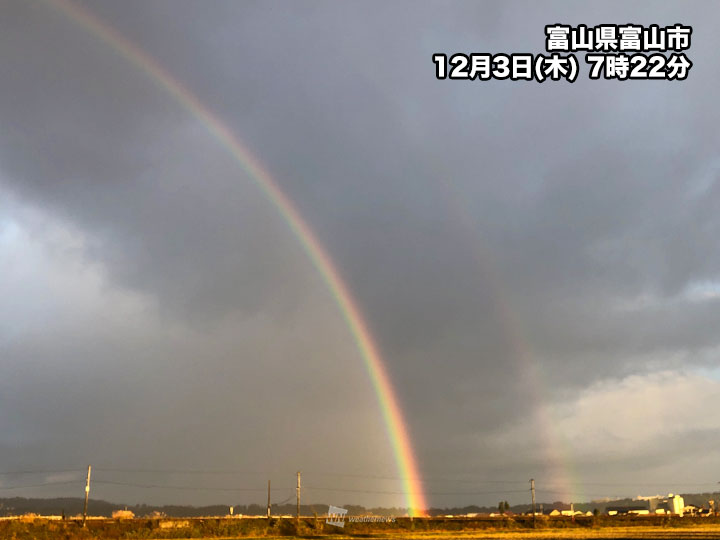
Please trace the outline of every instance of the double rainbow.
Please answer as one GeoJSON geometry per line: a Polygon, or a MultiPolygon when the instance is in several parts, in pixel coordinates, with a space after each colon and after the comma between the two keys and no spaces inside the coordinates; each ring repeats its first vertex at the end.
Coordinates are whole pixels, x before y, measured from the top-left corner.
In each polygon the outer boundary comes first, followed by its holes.
{"type": "Polygon", "coordinates": [[[411,516],[421,515],[427,507],[407,428],[393,388],[379,351],[357,304],[329,255],[293,204],[270,175],[226,124],[166,70],[141,49],[87,10],[68,0],[47,0],[51,6],[56,8],[70,19],[97,37],[128,61],[143,71],[166,91],[193,116],[200,121],[219,143],[223,145],[264,193],[280,214],[300,243],[327,286],[340,310],[362,356],[376,394],[402,482],[407,507],[411,516]]]}

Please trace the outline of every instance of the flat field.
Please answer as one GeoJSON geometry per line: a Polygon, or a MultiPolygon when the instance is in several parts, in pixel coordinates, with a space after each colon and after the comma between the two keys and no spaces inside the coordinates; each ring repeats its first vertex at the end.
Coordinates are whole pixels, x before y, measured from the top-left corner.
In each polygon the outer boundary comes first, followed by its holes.
{"type": "Polygon", "coordinates": [[[572,521],[568,519],[541,519],[533,529],[532,518],[521,517],[500,519],[444,519],[440,518],[418,519],[399,518],[393,523],[347,523],[341,528],[326,524],[323,517],[301,518],[299,529],[293,519],[246,519],[213,517],[203,518],[147,518],[122,520],[100,519],[89,520],[85,528],[76,520],[61,521],[42,518],[23,518],[0,521],[0,539],[33,540],[157,539],[184,538],[207,539],[276,539],[339,540],[352,539],[395,540],[405,539],[422,540],[489,540],[640,539],[696,539],[720,539],[720,520],[713,518],[687,518],[659,519],[638,517],[634,518],[591,518],[572,521]]]}

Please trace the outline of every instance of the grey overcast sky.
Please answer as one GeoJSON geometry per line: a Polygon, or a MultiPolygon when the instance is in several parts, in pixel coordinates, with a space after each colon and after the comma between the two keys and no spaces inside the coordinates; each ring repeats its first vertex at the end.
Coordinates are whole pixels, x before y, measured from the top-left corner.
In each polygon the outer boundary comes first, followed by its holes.
{"type": "MultiPolygon", "coordinates": [[[[406,418],[430,503],[434,506],[527,502],[527,478],[537,478],[540,501],[712,490],[720,462],[720,152],[718,3],[614,2],[211,2],[153,0],[77,2],[160,64],[240,137],[295,204],[339,267],[377,340],[406,418]],[[687,81],[589,81],[584,60],[578,82],[437,81],[431,57],[435,52],[543,53],[545,24],[629,24],[692,25],[691,70],[687,81]]],[[[82,473],[55,471],[97,466],[93,496],[119,502],[227,504],[262,501],[265,481],[272,478],[277,501],[292,496],[295,470],[304,470],[305,501],[336,504],[403,505],[402,489],[377,401],[357,348],[329,291],[278,212],[211,132],[147,74],[50,2],[15,0],[0,4],[0,471],[53,471],[0,476],[0,496],[82,495],[82,473]],[[105,484],[101,481],[209,488],[188,490],[105,484]],[[187,470],[234,470],[234,475],[186,475],[187,470]],[[47,482],[70,482],[38,488],[8,489],[47,482]]]]}

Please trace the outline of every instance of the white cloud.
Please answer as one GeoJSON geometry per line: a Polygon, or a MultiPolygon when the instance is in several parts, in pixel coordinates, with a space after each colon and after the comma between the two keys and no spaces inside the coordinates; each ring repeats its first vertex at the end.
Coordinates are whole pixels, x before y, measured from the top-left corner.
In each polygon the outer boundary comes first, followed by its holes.
{"type": "Polygon", "coordinates": [[[609,454],[625,454],[630,458],[639,451],[651,452],[652,446],[661,445],[669,438],[681,437],[684,433],[720,429],[720,417],[714,414],[705,414],[709,403],[714,403],[720,396],[720,381],[699,374],[674,371],[629,376],[621,380],[606,380],[593,385],[579,395],[575,401],[554,408],[552,415],[557,433],[571,444],[572,452],[578,456],[601,456],[609,454]]]}
{"type": "MultiPolygon", "coordinates": [[[[545,455],[560,453],[559,459],[566,460],[566,464],[594,462],[603,464],[623,462],[627,463],[647,461],[664,453],[671,454],[683,446],[685,440],[692,435],[720,430],[720,417],[709,409],[711,404],[720,402],[720,381],[715,372],[707,371],[686,373],[675,369],[658,372],[632,375],[621,379],[607,379],[593,384],[565,401],[536,408],[536,414],[509,429],[497,431],[488,441],[499,451],[510,452],[517,456],[520,449],[528,447],[529,436],[534,433],[542,443],[552,448],[543,448],[545,455]]],[[[693,448],[688,447],[686,457],[692,458],[693,448]]]]}
{"type": "Polygon", "coordinates": [[[716,280],[706,280],[704,281],[691,283],[686,288],[684,292],[684,297],[691,301],[704,301],[720,299],[720,281],[716,280]]]}

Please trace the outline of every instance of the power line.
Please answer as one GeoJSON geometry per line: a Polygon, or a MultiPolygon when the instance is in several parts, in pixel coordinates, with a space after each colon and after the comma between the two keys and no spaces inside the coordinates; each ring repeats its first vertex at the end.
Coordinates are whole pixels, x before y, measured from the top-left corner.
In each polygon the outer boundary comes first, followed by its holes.
{"type": "MultiPolygon", "coordinates": [[[[305,486],[306,489],[318,491],[343,492],[352,493],[377,494],[398,495],[404,495],[415,494],[415,492],[397,491],[363,490],[365,489],[348,489],[329,487],[305,486]]],[[[422,492],[426,495],[483,495],[496,494],[519,493],[524,493],[528,490],[494,490],[496,491],[472,492],[422,492]]]]}
{"type": "Polygon", "coordinates": [[[8,471],[0,471],[0,475],[19,475],[42,474],[48,474],[71,473],[76,473],[83,472],[85,469],[65,469],[61,470],[30,470],[8,471]]]}
{"type": "MultiPolygon", "coordinates": [[[[154,469],[110,468],[96,467],[96,471],[115,473],[148,474],[167,474],[190,475],[267,475],[266,471],[262,472],[243,470],[210,470],[154,469]]],[[[402,477],[391,476],[351,473],[323,472],[311,471],[305,474],[318,477],[331,477],[352,478],[373,480],[404,481],[402,477]]],[[[451,482],[469,484],[520,484],[525,481],[511,480],[470,480],[447,478],[442,479],[438,478],[423,478],[419,479],[422,483],[441,482],[451,482]]]]}
{"type": "MultiPolygon", "coordinates": [[[[576,496],[589,497],[604,497],[623,498],[627,498],[627,495],[623,495],[603,493],[580,493],[572,492],[572,495],[576,496]]],[[[546,494],[559,495],[563,496],[568,495],[568,491],[556,491],[550,490],[538,489],[536,492],[546,494]]]]}
{"type": "Polygon", "coordinates": [[[21,485],[12,486],[0,487],[0,490],[10,490],[32,488],[41,487],[53,485],[71,485],[69,484],[77,485],[78,481],[60,481],[58,482],[48,482],[35,484],[21,485]]]}
{"type": "Polygon", "coordinates": [[[123,473],[154,474],[194,474],[203,475],[220,474],[227,475],[231,474],[236,475],[242,474],[257,475],[267,475],[267,472],[263,472],[242,470],[195,470],[191,469],[187,470],[177,469],[142,469],[108,468],[96,467],[96,471],[123,473]]]}
{"type": "MultiPolygon", "coordinates": [[[[155,469],[108,468],[96,467],[96,471],[120,473],[155,474],[219,475],[267,475],[267,471],[229,470],[209,469],[211,470],[155,469]]],[[[574,484],[566,484],[562,482],[537,479],[538,482],[546,486],[556,486],[575,485],[586,486],[591,485],[612,487],[631,486],[653,487],[672,486],[692,486],[717,485],[713,482],[686,482],[682,481],[645,483],[641,482],[578,482],[574,484]]],[[[461,484],[526,484],[527,480],[509,479],[464,479],[448,477],[441,478],[442,477],[424,477],[419,479],[422,483],[443,482],[449,482],[461,484]]],[[[321,477],[339,477],[376,480],[401,481],[405,479],[397,476],[374,475],[369,474],[308,471],[306,475],[321,477]]],[[[81,469],[62,471],[25,471],[26,473],[37,472],[82,472],[81,469]]],[[[0,473],[1,474],[15,474],[14,472],[0,473]]],[[[17,474],[23,474],[19,470],[17,474]]]]}
{"type": "Polygon", "coordinates": [[[293,493],[288,497],[282,501],[280,502],[272,503],[272,506],[278,506],[289,503],[292,499],[296,497],[296,495],[293,487],[293,493]]]}
{"type": "Polygon", "coordinates": [[[618,483],[596,482],[579,482],[572,484],[567,484],[560,482],[553,483],[549,482],[542,485],[556,486],[573,485],[588,486],[588,485],[612,487],[629,486],[654,487],[673,486],[698,486],[709,485],[718,486],[717,482],[662,482],[648,483],[632,482],[618,483]]]}
{"type": "MultiPolygon", "coordinates": [[[[646,487],[711,486],[717,488],[716,482],[598,482],[578,482],[567,484],[556,480],[538,481],[545,489],[537,490],[544,494],[567,495],[569,492],[576,496],[598,497],[617,496],[606,493],[573,493],[574,489],[593,486],[613,488],[646,487]]],[[[215,475],[267,475],[267,471],[231,470],[167,469],[109,468],[97,467],[94,471],[106,473],[141,474],[215,475]]],[[[99,479],[96,484],[153,489],[238,492],[264,492],[266,488],[226,487],[215,487],[119,481],[99,479]]],[[[425,483],[446,482],[457,484],[480,486],[490,484],[504,485],[525,484],[526,480],[506,479],[484,479],[440,478],[436,476],[422,479],[425,483]]],[[[407,491],[387,489],[389,490],[315,486],[307,486],[307,489],[341,493],[353,493],[391,495],[409,495],[407,491]]],[[[441,496],[445,495],[464,496],[473,496],[524,493],[527,489],[497,489],[493,490],[463,491],[424,491],[425,495],[441,496]]],[[[311,471],[310,476],[401,481],[400,477],[367,474],[311,471]]],[[[67,468],[52,470],[47,469],[0,471],[1,476],[82,473],[82,469],[67,468]]],[[[53,485],[70,485],[77,481],[52,481],[47,482],[0,487],[0,490],[12,490],[41,487],[53,485]]]]}
{"type": "MultiPolygon", "coordinates": [[[[423,477],[418,479],[422,483],[445,482],[450,482],[472,484],[525,484],[527,481],[515,480],[509,480],[489,479],[477,480],[459,479],[448,477],[443,478],[437,477],[423,477]]],[[[311,471],[307,474],[314,476],[320,476],[341,477],[365,479],[389,480],[396,481],[403,481],[403,478],[394,476],[371,475],[361,474],[339,473],[316,473],[311,471]]]]}
{"type": "MultiPolygon", "coordinates": [[[[233,492],[265,492],[267,488],[244,488],[240,487],[236,488],[218,487],[194,486],[169,485],[157,484],[144,484],[128,482],[124,482],[105,480],[95,480],[94,484],[114,485],[121,486],[135,487],[153,489],[165,489],[188,490],[224,491],[233,492]]],[[[285,491],[281,487],[280,491],[285,491]]]]}

